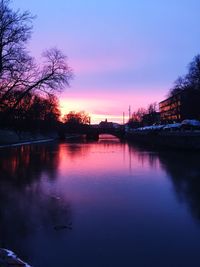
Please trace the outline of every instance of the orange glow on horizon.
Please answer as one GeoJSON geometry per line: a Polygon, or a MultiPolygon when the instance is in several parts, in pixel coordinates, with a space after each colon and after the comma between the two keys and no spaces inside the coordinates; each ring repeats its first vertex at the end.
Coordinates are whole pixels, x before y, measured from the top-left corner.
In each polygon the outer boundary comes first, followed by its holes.
{"type": "MultiPolygon", "coordinates": [[[[123,113],[121,114],[108,114],[106,111],[105,114],[101,113],[97,114],[92,112],[92,110],[89,112],[86,111],[90,108],[90,105],[89,103],[87,107],[87,102],[75,100],[73,101],[66,101],[61,100],[60,103],[61,114],[62,118],[63,116],[71,111],[77,111],[77,112],[81,111],[85,111],[90,116],[92,125],[93,124],[97,124],[101,122],[101,121],[105,121],[106,119],[109,121],[115,122],[121,124],[123,123],[123,113]]],[[[128,120],[128,116],[126,115],[124,119],[126,123],[128,120]]],[[[90,103],[90,101],[88,102],[90,103]]]]}
{"type": "Polygon", "coordinates": [[[77,92],[67,92],[60,97],[60,103],[61,115],[63,116],[71,111],[77,111],[75,112],[84,111],[91,117],[91,123],[96,124],[106,119],[109,121],[115,122],[121,124],[123,123],[123,113],[125,113],[125,122],[129,121],[128,120],[128,115],[129,104],[131,107],[131,113],[142,107],[147,108],[150,103],[158,102],[162,100],[163,96],[156,93],[151,93],[156,91],[149,89],[149,93],[144,95],[143,94],[140,89],[136,92],[127,93],[125,94],[120,92],[116,93],[113,92],[97,94],[86,91],[86,92],[81,94],[77,92]]]}

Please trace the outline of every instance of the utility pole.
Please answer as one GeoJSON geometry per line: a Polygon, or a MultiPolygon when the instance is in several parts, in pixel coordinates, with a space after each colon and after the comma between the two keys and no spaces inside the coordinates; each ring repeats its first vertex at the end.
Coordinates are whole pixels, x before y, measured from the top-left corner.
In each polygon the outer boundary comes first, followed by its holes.
{"type": "Polygon", "coordinates": [[[129,111],[128,109],[129,113],[129,121],[131,117],[131,106],[129,104],[129,111]]]}
{"type": "Polygon", "coordinates": [[[125,112],[123,112],[123,126],[125,123],[125,112]]]}

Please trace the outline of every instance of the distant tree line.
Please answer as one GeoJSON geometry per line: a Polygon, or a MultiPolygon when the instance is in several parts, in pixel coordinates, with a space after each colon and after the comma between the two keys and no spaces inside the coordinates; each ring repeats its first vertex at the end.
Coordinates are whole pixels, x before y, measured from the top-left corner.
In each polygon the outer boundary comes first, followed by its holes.
{"type": "Polygon", "coordinates": [[[131,117],[128,122],[128,125],[133,128],[136,128],[148,125],[152,125],[158,123],[160,119],[159,116],[157,109],[157,105],[156,103],[152,103],[147,107],[149,108],[140,108],[132,113],[131,117]]]}
{"type": "Polygon", "coordinates": [[[17,132],[27,131],[36,132],[46,132],[54,130],[59,126],[60,109],[59,108],[58,99],[53,95],[49,95],[45,97],[38,95],[35,93],[28,93],[20,102],[18,106],[15,108],[14,112],[10,113],[10,108],[0,112],[0,116],[1,128],[5,128],[14,130],[17,132]]]}

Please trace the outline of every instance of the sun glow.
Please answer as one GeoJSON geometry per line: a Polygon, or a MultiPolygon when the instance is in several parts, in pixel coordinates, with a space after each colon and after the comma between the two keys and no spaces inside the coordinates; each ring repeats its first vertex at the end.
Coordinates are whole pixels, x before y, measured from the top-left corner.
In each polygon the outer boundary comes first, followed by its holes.
{"type": "Polygon", "coordinates": [[[102,121],[106,120],[122,124],[125,119],[125,123],[128,119],[128,116],[124,116],[124,119],[123,116],[123,111],[121,114],[118,112],[114,112],[111,108],[110,110],[106,109],[105,113],[104,111],[103,113],[101,109],[97,114],[96,110],[97,112],[98,101],[86,100],[82,99],[73,99],[65,100],[61,99],[60,104],[61,114],[62,118],[63,116],[71,111],[85,111],[91,118],[91,123],[93,124],[97,124],[102,121]]]}
{"type": "Polygon", "coordinates": [[[135,111],[141,107],[147,108],[150,103],[157,102],[161,101],[163,97],[162,94],[152,93],[154,91],[149,89],[149,94],[146,93],[144,98],[142,93],[129,92],[129,94],[108,92],[109,90],[105,93],[103,92],[100,94],[91,93],[89,90],[85,90],[85,94],[76,93],[76,91],[69,91],[64,93],[60,98],[60,107],[62,116],[63,116],[71,111],[84,111],[90,115],[91,119],[91,123],[95,124],[106,120],[122,124],[124,120],[127,123],[129,115],[129,106],[131,106],[131,112],[135,111]],[[124,113],[124,118],[122,117],[124,113]]]}

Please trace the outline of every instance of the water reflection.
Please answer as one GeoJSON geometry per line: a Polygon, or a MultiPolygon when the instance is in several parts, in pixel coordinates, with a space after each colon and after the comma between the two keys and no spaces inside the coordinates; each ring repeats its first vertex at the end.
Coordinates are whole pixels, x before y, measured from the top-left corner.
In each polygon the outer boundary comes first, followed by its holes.
{"type": "Polygon", "coordinates": [[[20,186],[20,184],[24,185],[30,183],[34,180],[38,179],[41,175],[46,173],[52,180],[56,177],[56,172],[59,161],[57,151],[58,147],[54,146],[30,146],[26,146],[16,147],[9,149],[0,149],[0,164],[1,180],[4,179],[8,181],[16,182],[16,184],[20,186]]]}
{"type": "Polygon", "coordinates": [[[134,146],[130,145],[129,148],[130,152],[129,157],[131,158],[134,154],[143,167],[149,165],[151,169],[162,169],[166,172],[168,177],[171,181],[174,189],[175,195],[180,202],[184,202],[189,208],[194,219],[197,219],[200,223],[200,163],[200,155],[198,152],[168,151],[160,151],[144,150],[144,148],[134,146]]]}
{"type": "Polygon", "coordinates": [[[0,236],[0,246],[12,249],[29,260],[30,256],[30,252],[33,248],[29,243],[33,236],[38,236],[42,231],[49,235],[55,234],[54,229],[55,226],[71,224],[71,210],[70,203],[62,200],[62,196],[57,196],[50,186],[46,184],[46,179],[52,183],[57,177],[57,171],[59,160],[58,145],[49,145],[39,146],[35,145],[33,146],[25,146],[8,149],[0,151],[0,236]]]}
{"type": "Polygon", "coordinates": [[[105,136],[95,143],[72,143],[36,145],[0,150],[0,245],[15,251],[20,257],[38,267],[70,266],[75,267],[84,266],[139,266],[198,266],[200,262],[199,258],[200,234],[199,222],[200,218],[200,174],[199,155],[165,151],[151,151],[121,142],[117,139],[105,136]],[[48,254],[43,253],[44,248],[48,254]]]}
{"type": "Polygon", "coordinates": [[[168,174],[171,179],[173,183],[174,189],[179,200],[186,203],[190,209],[193,216],[196,219],[200,222],[200,163],[199,165],[200,159],[200,153],[184,153],[178,152],[180,153],[160,153],[159,158],[162,166],[168,174]]]}
{"type": "Polygon", "coordinates": [[[158,169],[161,168],[160,163],[158,152],[150,150],[149,151],[144,148],[139,147],[131,144],[130,143],[128,147],[129,149],[129,155],[130,167],[130,171],[132,171],[132,162],[133,162],[137,161],[140,165],[146,168],[154,169],[158,169]]]}

